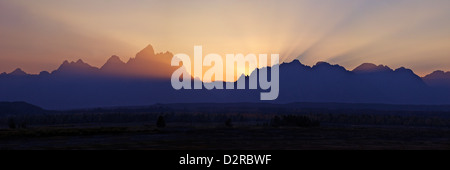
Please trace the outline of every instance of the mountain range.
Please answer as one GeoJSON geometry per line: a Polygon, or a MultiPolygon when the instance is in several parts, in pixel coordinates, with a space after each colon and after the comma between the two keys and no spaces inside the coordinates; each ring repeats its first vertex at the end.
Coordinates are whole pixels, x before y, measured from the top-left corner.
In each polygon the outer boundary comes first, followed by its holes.
{"type": "MultiPolygon", "coordinates": [[[[100,68],[94,67],[80,60],[74,62],[64,61],[59,68],[51,72],[44,71],[36,75],[30,75],[18,68],[12,72],[0,74],[0,101],[23,101],[37,105],[47,109],[67,109],[117,106],[148,105],[158,103],[196,103],[207,102],[212,103],[263,102],[259,100],[261,89],[251,90],[174,90],[170,83],[170,76],[177,67],[171,67],[170,64],[173,54],[169,52],[155,53],[150,44],[126,62],[122,61],[118,56],[113,56],[100,68]]],[[[365,63],[352,70],[348,70],[344,67],[323,62],[319,62],[313,66],[304,65],[298,59],[288,63],[280,63],[280,92],[277,100],[264,102],[277,103],[308,102],[370,103],[432,105],[450,104],[450,72],[436,71],[424,77],[419,77],[411,70],[403,67],[391,70],[388,66],[365,63]]],[[[241,79],[246,79],[247,85],[250,77],[260,70],[256,69],[248,76],[242,76],[241,79]]],[[[262,69],[271,69],[269,66],[262,69]]]]}

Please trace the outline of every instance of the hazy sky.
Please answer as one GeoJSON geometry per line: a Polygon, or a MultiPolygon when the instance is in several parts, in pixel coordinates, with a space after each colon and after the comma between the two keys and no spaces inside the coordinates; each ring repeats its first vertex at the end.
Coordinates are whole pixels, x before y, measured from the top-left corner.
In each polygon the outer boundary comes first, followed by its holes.
{"type": "Polygon", "coordinates": [[[209,53],[280,53],[283,62],[298,58],[304,64],[313,65],[318,61],[327,61],[351,69],[364,62],[389,65],[393,68],[404,66],[412,69],[421,76],[437,69],[450,71],[450,0],[301,0],[267,1],[255,0],[217,1],[211,0],[193,1],[181,0],[177,1],[123,0],[0,0],[0,72],[10,72],[19,66],[27,72],[36,73],[43,70],[51,71],[55,69],[65,60],[75,60],[80,58],[95,66],[100,66],[112,55],[118,55],[125,61],[147,45],[152,44],[157,52],[170,51],[174,53],[193,53],[193,45],[203,45],[204,54],[209,53]]]}

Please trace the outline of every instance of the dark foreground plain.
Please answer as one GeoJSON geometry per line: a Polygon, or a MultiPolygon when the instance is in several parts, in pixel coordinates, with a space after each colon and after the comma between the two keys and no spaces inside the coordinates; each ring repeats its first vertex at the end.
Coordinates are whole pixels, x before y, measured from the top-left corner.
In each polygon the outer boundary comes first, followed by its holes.
{"type": "Polygon", "coordinates": [[[9,130],[5,129],[0,131],[0,149],[73,149],[77,150],[116,149],[162,150],[171,149],[194,150],[214,149],[225,150],[231,149],[246,150],[296,150],[323,149],[327,150],[354,149],[398,149],[402,150],[431,149],[450,149],[450,129],[436,128],[381,127],[359,126],[348,126],[344,127],[334,126],[304,128],[298,127],[268,127],[244,125],[233,127],[207,124],[199,126],[179,125],[174,124],[172,127],[160,128],[145,126],[73,127],[40,127],[24,129],[9,130]]]}
{"type": "Polygon", "coordinates": [[[74,149],[86,150],[97,149],[166,150],[170,149],[193,150],[215,149],[224,150],[293,150],[316,149],[399,149],[403,150],[416,149],[450,149],[450,106],[445,105],[441,106],[395,105],[371,104],[315,103],[295,103],[282,105],[270,104],[237,103],[225,104],[158,104],[150,106],[136,107],[100,108],[63,111],[49,111],[21,102],[0,104],[0,150],[28,149],[74,149]]]}

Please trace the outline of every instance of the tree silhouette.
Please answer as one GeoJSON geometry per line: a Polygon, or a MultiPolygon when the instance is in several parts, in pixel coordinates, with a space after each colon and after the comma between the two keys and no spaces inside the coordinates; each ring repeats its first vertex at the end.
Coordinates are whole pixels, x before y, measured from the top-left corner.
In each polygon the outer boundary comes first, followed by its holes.
{"type": "Polygon", "coordinates": [[[164,118],[162,115],[160,115],[157,120],[157,124],[156,122],[158,128],[164,128],[166,125],[164,118]]]}
{"type": "Polygon", "coordinates": [[[232,127],[232,125],[233,127],[231,118],[229,118],[225,121],[225,125],[228,127],[232,127]]]}
{"type": "Polygon", "coordinates": [[[270,125],[273,127],[277,127],[281,126],[281,120],[279,116],[274,116],[276,117],[272,118],[271,122],[270,120],[270,125]]]}

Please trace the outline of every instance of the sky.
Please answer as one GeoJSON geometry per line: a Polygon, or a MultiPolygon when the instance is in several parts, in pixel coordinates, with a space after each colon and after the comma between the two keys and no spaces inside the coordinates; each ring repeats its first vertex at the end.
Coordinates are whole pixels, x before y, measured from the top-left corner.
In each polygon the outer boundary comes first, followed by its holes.
{"type": "Polygon", "coordinates": [[[99,68],[111,55],[118,55],[124,62],[150,43],[157,52],[165,52],[193,54],[194,45],[203,45],[203,54],[216,53],[224,56],[229,53],[280,54],[280,61],[288,62],[298,58],[303,64],[313,65],[320,60],[343,66],[350,70],[365,62],[388,65],[392,68],[405,67],[413,69],[415,73],[423,76],[435,70],[450,71],[450,0],[286,0],[282,1],[270,0],[230,0],[226,1],[208,0],[92,0],[0,0],[0,72],[10,72],[19,67],[30,73],[55,70],[64,60],[75,61],[79,59],[99,68]]]}

